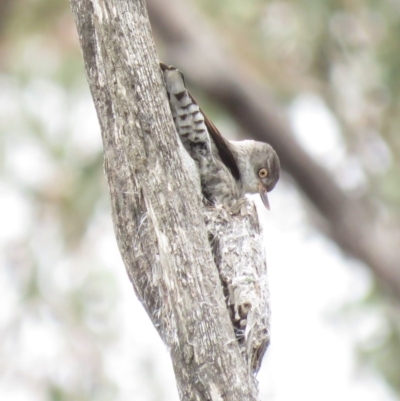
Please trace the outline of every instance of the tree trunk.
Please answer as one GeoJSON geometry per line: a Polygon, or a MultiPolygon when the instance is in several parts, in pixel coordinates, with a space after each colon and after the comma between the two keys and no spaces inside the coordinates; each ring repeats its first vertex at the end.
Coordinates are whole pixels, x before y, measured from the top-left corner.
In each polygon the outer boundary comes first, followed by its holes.
{"type": "Polygon", "coordinates": [[[105,166],[111,197],[112,215],[119,248],[135,291],[164,342],[170,350],[181,400],[258,400],[253,371],[257,370],[269,338],[268,328],[266,270],[257,218],[253,205],[246,202],[234,213],[223,208],[202,210],[200,187],[196,167],[181,145],[174,128],[149,24],[145,1],[70,0],[83,52],[87,76],[101,128],[104,148],[105,166]],[[205,219],[214,245],[214,256],[210,246],[205,219]],[[238,339],[237,323],[245,334],[238,339]],[[213,260],[226,267],[219,272],[213,260]],[[247,279],[240,281],[244,274],[247,279]]]}

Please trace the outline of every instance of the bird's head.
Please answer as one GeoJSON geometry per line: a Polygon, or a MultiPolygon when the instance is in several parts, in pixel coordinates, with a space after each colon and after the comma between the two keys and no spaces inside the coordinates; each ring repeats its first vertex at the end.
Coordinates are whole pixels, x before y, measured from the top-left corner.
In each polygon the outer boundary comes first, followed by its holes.
{"type": "Polygon", "coordinates": [[[246,162],[240,166],[241,173],[244,190],[247,193],[259,193],[266,208],[269,209],[269,205],[267,193],[273,189],[279,179],[280,173],[280,164],[278,156],[272,147],[268,144],[262,142],[250,141],[240,141],[244,146],[242,148],[241,155],[246,162]]]}

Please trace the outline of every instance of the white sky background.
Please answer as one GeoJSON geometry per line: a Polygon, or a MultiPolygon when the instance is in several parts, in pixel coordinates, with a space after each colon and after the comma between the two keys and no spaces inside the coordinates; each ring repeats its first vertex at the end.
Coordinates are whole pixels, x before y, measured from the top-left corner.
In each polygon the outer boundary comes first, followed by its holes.
{"type": "MultiPolygon", "coordinates": [[[[272,308],[272,342],[258,377],[263,400],[284,401],[302,400],[313,401],[391,401],[397,399],[374,372],[358,367],[355,346],[373,332],[380,322],[379,314],[366,310],[350,316],[341,314],[341,309],[363,298],[370,288],[371,280],[368,270],[341,254],[340,250],[309,226],[305,213],[305,204],[290,181],[283,179],[270,195],[271,213],[259,208],[266,241],[272,308]]],[[[172,369],[168,354],[146,314],[134,295],[119,254],[112,229],[111,219],[109,215],[98,217],[92,236],[95,251],[104,268],[115,276],[121,296],[115,310],[116,325],[121,333],[119,341],[105,349],[108,375],[117,383],[119,390],[117,400],[128,401],[178,400],[172,369]]],[[[316,159],[335,171],[339,171],[345,161],[345,150],[334,120],[319,99],[309,95],[295,101],[289,113],[299,140],[316,159]]],[[[46,364],[63,363],[54,359],[62,342],[52,322],[37,324],[26,316],[26,335],[19,344],[18,365],[28,369],[47,370],[46,364]]],[[[0,264],[4,265],[2,255],[7,243],[24,235],[30,223],[31,207],[24,197],[5,178],[0,181],[0,264]]],[[[26,179],[32,187],[52,176],[52,166],[43,155],[43,151],[34,144],[26,144],[10,149],[8,167],[26,179]]],[[[83,150],[88,152],[95,151],[101,146],[100,135],[90,97],[88,93],[76,103],[70,123],[80,134],[69,139],[76,145],[84,141],[83,150]],[[87,126],[82,130],[83,119],[87,126]]],[[[40,111],[52,104],[52,113],[43,113],[43,119],[48,120],[48,131],[56,130],[65,106],[65,93],[48,83],[36,82],[24,94],[27,104],[38,95],[43,101],[33,107],[40,111]]],[[[5,359],[0,355],[0,372],[7,371],[0,379],[0,400],[15,401],[34,401],[42,399],[25,387],[15,371],[4,366],[5,359]]],[[[10,285],[7,272],[3,267],[0,271],[0,333],[4,333],[20,306],[16,289],[10,285]]],[[[17,95],[12,85],[6,88],[4,81],[0,93],[0,119],[13,114],[18,115],[17,95]]],[[[362,184],[362,171],[355,168],[348,185],[354,187],[362,184]]],[[[92,270],[101,268],[93,262],[92,270]]]]}

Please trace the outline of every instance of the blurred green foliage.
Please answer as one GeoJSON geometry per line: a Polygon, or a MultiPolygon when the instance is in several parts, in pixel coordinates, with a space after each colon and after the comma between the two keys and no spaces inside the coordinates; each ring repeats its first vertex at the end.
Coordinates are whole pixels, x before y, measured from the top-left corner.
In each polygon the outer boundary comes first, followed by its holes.
{"type": "Polygon", "coordinates": [[[115,387],[105,371],[103,347],[114,339],[116,329],[112,313],[117,301],[115,277],[105,269],[93,241],[93,229],[101,236],[103,231],[101,217],[109,207],[104,175],[99,129],[96,119],[85,119],[85,115],[94,115],[86,80],[78,41],[68,2],[55,0],[16,0],[11,2],[0,2],[0,110],[1,196],[12,200],[16,217],[22,213],[26,218],[12,224],[19,225],[18,234],[0,245],[4,258],[3,285],[9,288],[8,302],[15,304],[6,329],[1,335],[0,355],[7,364],[0,368],[10,379],[24,383],[20,390],[30,393],[33,399],[64,400],[109,400],[115,397],[115,387]],[[36,339],[39,349],[47,342],[52,353],[37,359],[41,362],[37,369],[29,353],[35,354],[36,345],[30,341],[39,326],[41,335],[36,339]]]}
{"type": "MultiPolygon", "coordinates": [[[[214,23],[216,28],[239,58],[263,78],[277,97],[288,104],[304,93],[312,93],[321,98],[339,123],[348,149],[347,158],[354,158],[361,166],[366,179],[365,183],[353,189],[354,196],[365,195],[379,204],[383,215],[394,225],[400,225],[400,83],[400,54],[399,50],[400,8],[397,1],[327,0],[299,0],[275,1],[255,0],[244,2],[237,0],[195,0],[214,23]]],[[[362,359],[382,374],[394,389],[400,394],[400,326],[399,301],[383,294],[381,290],[375,288],[360,309],[367,308],[373,304],[384,318],[384,322],[377,327],[374,337],[379,336],[380,342],[369,341],[359,346],[362,359]]]]}
{"type": "Polygon", "coordinates": [[[226,42],[230,42],[232,50],[245,62],[262,76],[277,96],[289,103],[299,94],[309,92],[317,94],[323,99],[340,124],[350,152],[362,163],[371,185],[367,190],[382,199],[398,223],[400,214],[399,173],[400,156],[399,113],[400,86],[399,81],[400,57],[398,40],[400,24],[400,10],[397,1],[326,1],[308,0],[274,1],[255,0],[244,2],[237,0],[227,0],[216,2],[209,0],[195,0],[213,21],[226,42]],[[384,155],[378,154],[374,147],[377,141],[384,150],[384,155]],[[375,151],[375,160],[371,160],[370,153],[375,151]]]}

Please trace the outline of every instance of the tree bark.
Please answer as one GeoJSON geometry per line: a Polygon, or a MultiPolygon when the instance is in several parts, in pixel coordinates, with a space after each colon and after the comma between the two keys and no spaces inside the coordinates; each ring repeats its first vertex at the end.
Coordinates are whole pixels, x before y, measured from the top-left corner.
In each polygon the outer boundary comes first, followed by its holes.
{"type": "Polygon", "coordinates": [[[253,376],[269,338],[269,320],[266,314],[267,304],[266,267],[257,220],[253,206],[246,201],[234,214],[222,208],[202,210],[200,188],[196,167],[180,143],[174,128],[160,71],[144,0],[124,2],[107,0],[70,0],[81,44],[88,80],[101,128],[104,148],[105,168],[111,196],[112,215],[119,248],[135,291],[164,342],[170,350],[181,400],[258,400],[257,387],[253,376]],[[246,336],[239,342],[235,336],[234,324],[238,321],[243,325],[246,336]],[[214,261],[226,260],[226,255],[237,258],[227,262],[223,274],[219,273],[214,261]],[[219,243],[218,251],[213,256],[208,238],[205,217],[214,243],[219,243]],[[223,241],[237,248],[236,252],[228,252],[223,241]],[[248,279],[239,284],[237,278],[244,274],[248,279]],[[251,264],[241,270],[241,260],[251,264]],[[241,233],[245,240],[238,241],[237,232],[241,233]],[[225,297],[230,290],[233,295],[225,297]]]}

